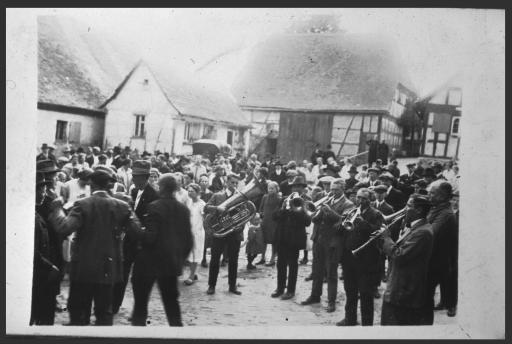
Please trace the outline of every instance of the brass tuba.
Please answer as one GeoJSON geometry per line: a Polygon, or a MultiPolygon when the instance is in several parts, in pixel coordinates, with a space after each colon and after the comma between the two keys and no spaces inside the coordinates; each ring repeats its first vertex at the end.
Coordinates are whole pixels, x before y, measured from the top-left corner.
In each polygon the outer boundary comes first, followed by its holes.
{"type": "Polygon", "coordinates": [[[207,214],[204,220],[204,225],[206,229],[211,230],[214,237],[225,237],[250,220],[255,214],[257,210],[252,200],[254,200],[265,193],[265,182],[262,178],[261,182],[255,178],[246,185],[242,191],[235,191],[236,194],[229,198],[218,206],[222,207],[226,209],[223,213],[207,214]]]}

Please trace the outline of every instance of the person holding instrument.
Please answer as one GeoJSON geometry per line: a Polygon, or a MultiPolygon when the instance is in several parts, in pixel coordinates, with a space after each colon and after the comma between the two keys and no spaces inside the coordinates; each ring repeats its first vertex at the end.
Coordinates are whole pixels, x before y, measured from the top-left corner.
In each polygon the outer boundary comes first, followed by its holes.
{"type": "Polygon", "coordinates": [[[346,295],[345,314],[345,318],[335,324],[338,326],[355,326],[357,323],[357,313],[358,293],[361,301],[361,318],[363,326],[372,326],[374,313],[374,297],[373,293],[376,282],[380,279],[379,259],[380,253],[375,245],[370,245],[356,255],[351,252],[370,239],[370,234],[380,229],[383,222],[383,217],[381,213],[370,206],[370,190],[366,188],[362,188],[358,190],[356,197],[356,205],[355,216],[351,212],[343,222],[344,231],[342,237],[343,245],[341,255],[341,260],[344,277],[344,287],[346,295]]]}
{"type": "Polygon", "coordinates": [[[426,300],[427,290],[427,273],[432,250],[433,238],[432,225],[427,222],[427,215],[431,208],[431,203],[426,196],[414,194],[409,198],[404,219],[406,226],[401,232],[398,240],[394,241],[391,237],[388,229],[384,230],[377,240],[377,244],[390,259],[391,265],[389,279],[383,298],[381,325],[427,325],[427,304],[426,300]]]}
{"type": "Polygon", "coordinates": [[[346,198],[344,194],[345,182],[341,179],[336,179],[331,184],[330,188],[332,195],[325,204],[321,205],[316,214],[312,220],[318,226],[317,233],[313,246],[313,261],[312,272],[313,278],[311,295],[305,301],[301,302],[302,306],[320,302],[323,287],[324,271],[327,271],[328,295],[328,305],[327,312],[333,312],[335,308],[338,281],[337,270],[339,260],[342,241],[341,240],[341,232],[336,228],[335,224],[341,220],[343,215],[349,210],[353,208],[354,204],[346,198]]]}

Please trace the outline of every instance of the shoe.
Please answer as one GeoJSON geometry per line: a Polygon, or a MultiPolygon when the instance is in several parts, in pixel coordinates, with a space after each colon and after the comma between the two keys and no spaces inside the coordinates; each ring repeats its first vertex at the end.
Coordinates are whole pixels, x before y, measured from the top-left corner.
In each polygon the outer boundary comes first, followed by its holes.
{"type": "Polygon", "coordinates": [[[456,316],[456,307],[450,307],[449,309],[448,307],[447,315],[448,317],[452,317],[456,316]]]}
{"type": "Polygon", "coordinates": [[[256,266],[252,265],[253,264],[248,264],[247,266],[247,270],[252,270],[256,269],[256,266]]]}
{"type": "Polygon", "coordinates": [[[376,299],[380,299],[381,296],[377,288],[374,293],[374,298],[376,299]]]}
{"type": "Polygon", "coordinates": [[[309,281],[313,280],[313,277],[311,273],[310,275],[308,275],[305,279],[305,281],[309,281]]]}
{"type": "Polygon", "coordinates": [[[205,268],[208,267],[208,262],[207,264],[206,260],[202,260],[204,261],[201,261],[201,266],[205,268]]]}
{"type": "Polygon", "coordinates": [[[269,267],[272,266],[272,267],[275,266],[275,261],[271,261],[267,263],[264,265],[269,267]]]}
{"type": "Polygon", "coordinates": [[[193,284],[194,282],[193,280],[189,278],[190,279],[186,279],[184,282],[185,285],[189,286],[193,284]]]}
{"type": "Polygon", "coordinates": [[[445,307],[440,301],[434,308],[434,310],[441,310],[445,309],[445,307]]]}
{"type": "Polygon", "coordinates": [[[353,324],[347,323],[349,322],[345,319],[342,320],[336,323],[336,326],[354,326],[358,323],[355,324],[353,324]]]}
{"type": "Polygon", "coordinates": [[[198,280],[198,278],[197,274],[195,274],[193,280],[195,280],[193,281],[198,280]]]}
{"type": "Polygon", "coordinates": [[[288,300],[294,297],[295,295],[295,293],[286,292],[285,294],[281,296],[281,300],[288,300]]]}
{"type": "Polygon", "coordinates": [[[242,293],[238,290],[235,288],[231,288],[230,287],[229,292],[234,294],[237,295],[241,295],[242,293]]]}
{"type": "Polygon", "coordinates": [[[209,295],[213,295],[215,292],[215,287],[209,286],[208,291],[207,289],[207,294],[209,295]]]}
{"type": "Polygon", "coordinates": [[[302,265],[306,265],[308,263],[308,259],[303,259],[298,262],[302,265]]]}
{"type": "Polygon", "coordinates": [[[335,310],[335,303],[333,302],[329,302],[328,305],[327,309],[326,309],[328,313],[334,312],[335,310]]]}
{"type": "Polygon", "coordinates": [[[276,298],[282,295],[283,295],[284,291],[280,290],[275,290],[271,295],[272,298],[276,298]]]}
{"type": "Polygon", "coordinates": [[[254,264],[257,265],[264,265],[265,264],[265,260],[263,259],[262,259],[256,263],[254,264]]]}
{"type": "Polygon", "coordinates": [[[318,303],[320,303],[320,298],[316,298],[309,296],[307,299],[301,302],[301,305],[308,305],[318,303]]]}

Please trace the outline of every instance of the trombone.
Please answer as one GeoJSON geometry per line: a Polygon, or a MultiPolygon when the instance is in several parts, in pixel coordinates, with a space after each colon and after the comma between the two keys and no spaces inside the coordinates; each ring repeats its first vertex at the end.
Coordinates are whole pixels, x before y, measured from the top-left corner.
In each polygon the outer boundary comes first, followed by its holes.
{"type": "Polygon", "coordinates": [[[404,208],[394,213],[387,216],[383,216],[384,222],[381,227],[376,234],[363,244],[357,248],[351,251],[353,255],[357,254],[362,250],[369,245],[383,234],[387,228],[392,226],[397,222],[402,220],[405,216],[407,207],[404,208]]]}

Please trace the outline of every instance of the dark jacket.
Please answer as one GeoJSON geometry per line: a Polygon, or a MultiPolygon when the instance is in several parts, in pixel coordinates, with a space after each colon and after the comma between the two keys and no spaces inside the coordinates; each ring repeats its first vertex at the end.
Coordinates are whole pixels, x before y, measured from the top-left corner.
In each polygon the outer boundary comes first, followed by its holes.
{"type": "Polygon", "coordinates": [[[351,189],[360,181],[355,178],[348,178],[346,179],[345,180],[345,188],[346,190],[351,189]]]}
{"type": "MultiPolygon", "coordinates": [[[[323,159],[324,153],[320,150],[314,150],[310,158],[310,159],[314,166],[315,165],[317,164],[316,160],[318,157],[322,157],[323,159]]],[[[322,161],[325,163],[326,161],[327,160],[322,161]]]]}
{"type": "Polygon", "coordinates": [[[270,173],[269,179],[276,182],[280,185],[281,183],[287,179],[286,177],[286,173],[282,168],[281,173],[282,174],[278,175],[274,172],[276,171],[270,173]]]}
{"type": "Polygon", "coordinates": [[[384,253],[389,257],[391,263],[387,286],[384,295],[384,301],[399,306],[409,308],[420,308],[425,304],[427,289],[427,272],[432,249],[433,237],[432,227],[426,220],[422,220],[413,226],[408,234],[400,241],[396,243],[388,236],[383,236],[382,241],[382,248],[384,253]]]}
{"type": "MultiPolygon", "coordinates": [[[[221,204],[228,199],[228,196],[226,190],[224,190],[214,194],[206,204],[204,208],[204,212],[207,213],[214,214],[218,213],[215,207],[221,204]]],[[[240,226],[240,228],[234,231],[227,236],[236,236],[238,240],[243,241],[243,226],[240,226]]],[[[231,197],[236,197],[236,192],[233,196],[232,194],[231,197]]]]}
{"type": "Polygon", "coordinates": [[[210,187],[208,188],[214,193],[222,191],[224,188],[224,184],[221,177],[217,175],[212,179],[212,183],[210,187]]]}
{"type": "Polygon", "coordinates": [[[291,188],[290,184],[287,179],[285,179],[279,184],[279,188],[281,192],[283,197],[286,197],[291,194],[291,188]]]}
{"type": "Polygon", "coordinates": [[[370,205],[379,211],[384,215],[389,215],[394,213],[395,211],[393,207],[384,200],[379,206],[375,205],[377,204],[376,201],[374,202],[370,205]]]}
{"type": "Polygon", "coordinates": [[[378,211],[370,206],[360,217],[360,219],[354,222],[354,229],[351,231],[344,231],[342,240],[343,244],[342,251],[342,264],[353,264],[361,271],[365,273],[379,274],[380,268],[379,264],[380,258],[380,253],[376,245],[369,245],[361,251],[355,256],[350,252],[359,247],[369,240],[371,233],[380,229],[383,222],[382,214],[378,211]]]}
{"type": "Polygon", "coordinates": [[[45,289],[49,288],[54,291],[54,295],[58,294],[58,280],[50,280],[53,270],[52,265],[56,265],[52,260],[50,249],[50,242],[47,228],[44,220],[36,211],[35,218],[35,232],[34,249],[33,272],[33,286],[34,294],[37,295],[39,290],[45,289]]]}
{"type": "Polygon", "coordinates": [[[354,204],[344,196],[334,204],[328,204],[334,212],[328,210],[326,211],[320,211],[312,220],[314,224],[319,226],[315,232],[315,237],[310,238],[314,241],[317,241],[323,245],[331,247],[341,248],[342,240],[342,231],[335,225],[342,219],[342,215],[354,207],[354,204]]]}
{"type": "Polygon", "coordinates": [[[48,153],[48,156],[46,156],[42,153],[41,153],[36,157],[36,161],[43,160],[52,160],[56,166],[58,163],[57,159],[54,154],[50,153],[48,153]]]}
{"type": "Polygon", "coordinates": [[[161,198],[149,204],[147,208],[148,214],[145,221],[146,229],[142,236],[142,249],[137,258],[137,263],[143,263],[146,269],[145,273],[160,276],[180,276],[182,273],[182,268],[185,261],[193,247],[193,236],[191,230],[190,213],[187,207],[174,198],[161,198]]]}
{"type": "Polygon", "coordinates": [[[392,187],[390,191],[388,193],[385,199],[386,202],[393,207],[394,210],[397,211],[405,207],[407,200],[404,195],[401,191],[393,187],[392,187]]]}
{"type": "Polygon", "coordinates": [[[329,150],[328,150],[323,153],[323,159],[324,163],[326,163],[328,158],[331,157],[334,159],[336,158],[335,153],[333,151],[329,150]]]}
{"type": "Polygon", "coordinates": [[[77,201],[67,217],[63,213],[62,209],[57,209],[50,215],[50,219],[59,233],[66,235],[76,232],[75,251],[72,256],[71,265],[70,279],[81,282],[108,284],[121,282],[123,277],[123,269],[122,240],[124,235],[136,235],[141,233],[139,221],[127,203],[109,196],[106,191],[100,191],[87,198],[77,201]]]}
{"type": "Polygon", "coordinates": [[[458,231],[456,218],[452,210],[449,202],[433,207],[427,217],[427,221],[432,224],[432,229],[434,237],[430,265],[430,271],[435,274],[444,271],[456,269],[458,249],[458,231]]]}
{"type": "MultiPolygon", "coordinates": [[[[311,224],[311,218],[303,211],[296,211],[284,209],[281,208],[274,213],[273,217],[277,224],[275,236],[275,241],[278,246],[284,246],[298,250],[306,249],[306,227],[311,224]]],[[[303,195],[303,199],[310,201],[310,197],[303,195]]]]}

